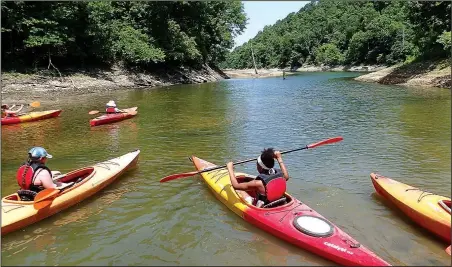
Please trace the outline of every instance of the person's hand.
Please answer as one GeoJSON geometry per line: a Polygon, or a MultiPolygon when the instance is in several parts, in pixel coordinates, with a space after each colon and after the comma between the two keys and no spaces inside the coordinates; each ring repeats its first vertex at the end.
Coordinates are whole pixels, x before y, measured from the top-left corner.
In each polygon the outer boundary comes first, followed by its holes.
{"type": "Polygon", "coordinates": [[[275,151],[274,154],[274,158],[278,159],[279,161],[281,158],[281,152],[279,151],[275,151]]]}
{"type": "Polygon", "coordinates": [[[227,166],[228,169],[233,167],[233,162],[229,162],[228,161],[227,166]]]}

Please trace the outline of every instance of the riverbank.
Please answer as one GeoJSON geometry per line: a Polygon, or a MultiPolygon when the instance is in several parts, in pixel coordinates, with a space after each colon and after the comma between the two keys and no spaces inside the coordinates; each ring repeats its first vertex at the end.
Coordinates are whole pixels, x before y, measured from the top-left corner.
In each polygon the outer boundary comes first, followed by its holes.
{"type": "Polygon", "coordinates": [[[200,69],[195,69],[188,67],[173,68],[167,67],[163,67],[151,72],[129,70],[119,67],[114,67],[110,69],[99,69],[67,71],[59,73],[45,70],[30,74],[11,72],[2,72],[1,79],[1,83],[2,103],[20,102],[32,99],[37,99],[47,101],[55,101],[62,97],[79,95],[134,88],[148,88],[178,84],[184,84],[213,82],[230,78],[220,70],[213,69],[207,65],[203,65],[200,69]]]}
{"type": "Polygon", "coordinates": [[[256,74],[254,69],[224,69],[222,70],[225,74],[231,78],[259,78],[272,77],[283,76],[283,70],[286,76],[293,75],[300,72],[313,72],[336,71],[340,71],[363,72],[376,71],[387,68],[384,66],[376,66],[372,65],[366,66],[323,66],[307,65],[294,69],[280,69],[276,68],[270,69],[257,69],[258,74],[256,74]]]}
{"type": "MultiPolygon", "coordinates": [[[[429,61],[405,63],[398,64],[393,66],[375,65],[347,66],[323,66],[307,65],[294,69],[285,69],[285,76],[293,75],[297,73],[308,72],[343,71],[354,72],[370,72],[354,79],[358,81],[369,82],[384,84],[391,84],[411,86],[417,86],[451,88],[451,68],[449,60],[439,60],[435,61],[429,61]]],[[[256,75],[254,69],[223,69],[224,73],[231,78],[258,78],[283,76],[283,69],[275,69],[258,69],[256,75]]]]}
{"type": "Polygon", "coordinates": [[[440,60],[438,61],[433,61],[415,62],[397,65],[385,68],[381,70],[366,74],[355,78],[356,81],[370,82],[384,84],[390,84],[410,86],[418,86],[431,87],[448,88],[450,89],[452,85],[451,80],[451,68],[449,60],[440,60]]]}

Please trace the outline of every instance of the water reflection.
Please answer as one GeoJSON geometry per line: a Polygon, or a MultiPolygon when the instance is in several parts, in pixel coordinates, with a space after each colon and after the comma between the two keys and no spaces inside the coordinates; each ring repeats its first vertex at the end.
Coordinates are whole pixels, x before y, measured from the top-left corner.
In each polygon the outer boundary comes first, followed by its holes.
{"type": "MultiPolygon", "coordinates": [[[[382,174],[439,194],[450,195],[450,90],[422,89],[361,83],[343,77],[353,75],[341,73],[318,73],[292,76],[284,81],[278,78],[229,80],[220,82],[96,94],[46,105],[45,109],[60,108],[64,110],[60,118],[2,128],[2,195],[16,191],[15,170],[24,159],[30,146],[39,144],[47,148],[54,157],[49,163],[50,168],[65,172],[124,154],[138,147],[142,151],[137,168],[95,196],[40,223],[2,238],[2,258],[4,264],[13,265],[202,265],[331,265],[329,261],[293,246],[249,224],[229,210],[211,194],[199,177],[195,176],[161,184],[159,180],[169,174],[195,170],[187,156],[195,155],[219,165],[256,156],[265,147],[271,146],[282,150],[300,147],[313,142],[340,135],[345,139],[340,143],[283,155],[291,176],[289,192],[316,210],[381,257],[395,265],[450,264],[450,258],[444,251],[445,245],[373,197],[374,190],[368,174],[376,169],[382,174]],[[90,128],[88,111],[101,108],[110,99],[114,99],[123,107],[139,106],[138,115],[122,122],[90,128]]],[[[255,163],[237,166],[237,170],[255,174],[255,163]]]]}

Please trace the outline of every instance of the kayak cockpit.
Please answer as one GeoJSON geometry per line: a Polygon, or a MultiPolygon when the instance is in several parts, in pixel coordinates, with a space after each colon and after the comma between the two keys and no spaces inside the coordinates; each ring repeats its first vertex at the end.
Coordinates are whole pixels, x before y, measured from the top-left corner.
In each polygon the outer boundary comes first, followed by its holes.
{"type": "MultiPolygon", "coordinates": [[[[281,198],[274,201],[263,206],[262,209],[278,208],[286,205],[292,202],[293,200],[291,196],[286,193],[285,194],[282,198],[281,198]]],[[[241,175],[236,177],[238,183],[248,182],[254,180],[256,177],[250,175],[246,176],[241,175]]],[[[251,197],[256,198],[256,193],[253,191],[246,191],[251,197]]],[[[243,199],[238,193],[239,198],[245,203],[249,205],[247,202],[243,200],[243,199]]],[[[256,206],[252,205],[250,205],[256,208],[258,208],[256,206]]]]}
{"type": "Polygon", "coordinates": [[[438,203],[440,206],[450,214],[451,212],[451,201],[449,200],[440,200],[438,203]]]}
{"type": "MultiPolygon", "coordinates": [[[[76,183],[64,192],[69,191],[74,188],[81,184],[87,180],[86,178],[90,177],[95,171],[93,167],[87,167],[89,168],[84,168],[70,172],[62,176],[58,177],[53,180],[65,183],[69,183],[73,182],[76,183]]],[[[3,201],[7,203],[13,203],[24,202],[33,203],[34,198],[37,194],[36,192],[29,190],[19,190],[15,193],[7,196],[3,198],[3,201]]]]}

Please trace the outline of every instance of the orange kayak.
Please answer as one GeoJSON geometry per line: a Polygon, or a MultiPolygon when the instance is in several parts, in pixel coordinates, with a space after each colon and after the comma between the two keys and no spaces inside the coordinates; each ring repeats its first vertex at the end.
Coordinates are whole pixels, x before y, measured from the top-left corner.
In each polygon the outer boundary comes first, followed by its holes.
{"type": "Polygon", "coordinates": [[[451,199],[431,193],[422,190],[380,175],[371,172],[370,177],[377,193],[396,206],[404,213],[414,221],[424,228],[435,234],[446,241],[450,244],[451,238],[451,199]]]}
{"type": "Polygon", "coordinates": [[[15,193],[2,198],[2,217],[1,234],[2,236],[6,234],[20,229],[44,219],[54,214],[70,207],[95,194],[118,178],[123,172],[136,165],[140,151],[139,149],[116,158],[101,162],[91,166],[75,170],[61,176],[57,176],[57,180],[66,183],[76,182],[73,185],[60,191],[50,205],[38,210],[34,208],[34,201],[26,200],[22,200],[18,193],[15,193]]]}
{"type": "Polygon", "coordinates": [[[51,118],[58,117],[62,111],[63,110],[50,110],[46,111],[41,111],[31,112],[15,117],[5,117],[1,118],[1,125],[16,124],[26,122],[30,122],[34,121],[47,119],[51,118]]]}

